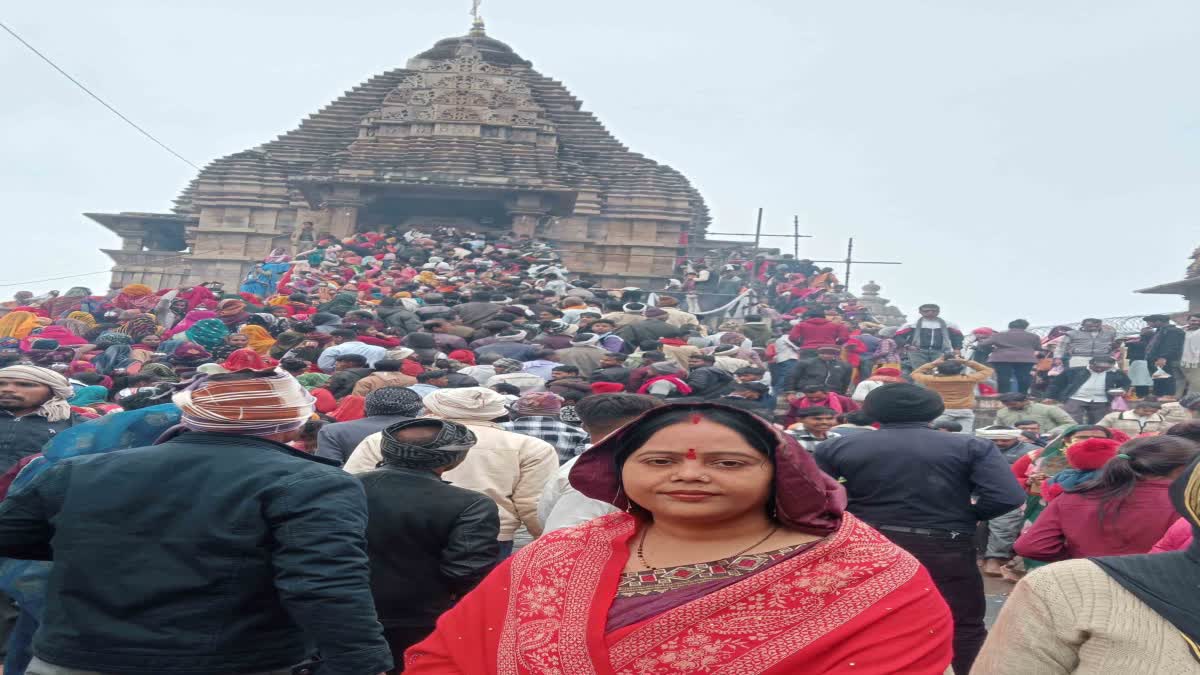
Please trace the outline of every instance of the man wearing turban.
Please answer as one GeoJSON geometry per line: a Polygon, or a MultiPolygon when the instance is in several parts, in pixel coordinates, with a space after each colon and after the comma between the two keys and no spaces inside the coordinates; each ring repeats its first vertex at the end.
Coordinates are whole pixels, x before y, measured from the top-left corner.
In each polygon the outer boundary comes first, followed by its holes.
{"type": "Polygon", "coordinates": [[[0,369],[0,475],[24,457],[40,452],[43,445],[56,434],[80,421],[72,413],[68,400],[76,394],[66,378],[53,370],[31,365],[15,365],[0,369]]]}
{"type": "MultiPolygon", "coordinates": [[[[497,504],[501,525],[499,539],[502,555],[511,552],[513,537],[522,523],[534,537],[541,534],[542,526],[537,514],[537,503],[544,485],[555,473],[559,465],[557,452],[553,446],[542,440],[504,430],[498,422],[508,416],[504,395],[482,387],[435,390],[424,397],[423,403],[429,417],[456,422],[465,426],[478,438],[479,452],[470,454],[461,465],[445,474],[444,478],[458,486],[484,493],[497,504]]],[[[363,440],[350,456],[344,467],[347,472],[356,474],[374,470],[383,459],[381,433],[375,433],[363,440]]]]}
{"type": "Polygon", "coordinates": [[[319,651],[322,672],[374,674],[389,670],[393,663],[372,603],[366,546],[367,507],[361,484],[328,461],[286,446],[312,416],[314,399],[292,376],[271,371],[244,371],[198,378],[174,396],[183,431],[154,445],[57,464],[0,503],[0,556],[54,562],[29,672],[288,673],[319,651]]]}
{"type": "MultiPolygon", "coordinates": [[[[450,608],[456,599],[473,589],[499,561],[499,521],[495,504],[483,494],[441,481],[442,474],[464,462],[478,438],[463,424],[435,419],[420,419],[397,422],[382,430],[382,467],[357,476],[363,483],[371,516],[367,534],[372,586],[376,608],[395,662],[401,662],[404,650],[433,633],[437,617],[450,608]]],[[[389,391],[381,388],[370,396],[389,391]]]]}

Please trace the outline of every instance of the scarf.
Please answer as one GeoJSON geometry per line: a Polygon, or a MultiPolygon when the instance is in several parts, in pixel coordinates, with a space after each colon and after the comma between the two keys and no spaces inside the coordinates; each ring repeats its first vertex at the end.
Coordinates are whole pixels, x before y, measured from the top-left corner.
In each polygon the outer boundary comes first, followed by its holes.
{"type": "Polygon", "coordinates": [[[271,348],[277,340],[273,339],[267,329],[257,325],[247,324],[238,331],[249,338],[249,348],[261,355],[265,356],[269,354],[271,348]]]}
{"type": "Polygon", "coordinates": [[[68,313],[66,319],[78,321],[84,324],[89,329],[96,328],[97,322],[93,315],[87,312],[81,311],[76,311],[68,313]]]}
{"type": "Polygon", "coordinates": [[[1180,515],[1191,524],[1193,531],[1192,543],[1188,550],[1153,554],[1092,558],[1091,560],[1118,583],[1170,623],[1182,634],[1194,658],[1200,661],[1200,594],[1196,593],[1200,586],[1200,470],[1200,456],[1170,486],[1171,499],[1180,515]]]}
{"type": "Polygon", "coordinates": [[[11,337],[19,339],[23,339],[29,336],[32,331],[39,326],[36,315],[31,312],[19,311],[14,311],[0,319],[0,337],[11,337]]]}
{"type": "Polygon", "coordinates": [[[200,319],[185,330],[184,335],[190,341],[200,345],[209,350],[214,349],[223,344],[230,331],[221,320],[214,318],[200,319]]]}
{"type": "Polygon", "coordinates": [[[128,368],[134,361],[131,346],[126,344],[115,344],[105,349],[104,353],[96,357],[93,361],[96,371],[102,375],[112,375],[116,370],[128,368]]]}
{"type": "Polygon", "coordinates": [[[50,388],[52,395],[34,414],[44,417],[49,422],[57,422],[69,419],[71,415],[70,404],[66,401],[76,394],[67,379],[53,370],[29,365],[16,365],[0,369],[0,378],[29,381],[44,385],[50,388]]]}
{"type": "Polygon", "coordinates": [[[106,402],[109,392],[107,388],[96,385],[82,387],[68,402],[71,406],[86,406],[106,402]]]}
{"type": "Polygon", "coordinates": [[[270,368],[261,355],[252,349],[243,349],[235,350],[221,365],[227,372],[234,372],[246,369],[258,371],[265,370],[270,368]]]}

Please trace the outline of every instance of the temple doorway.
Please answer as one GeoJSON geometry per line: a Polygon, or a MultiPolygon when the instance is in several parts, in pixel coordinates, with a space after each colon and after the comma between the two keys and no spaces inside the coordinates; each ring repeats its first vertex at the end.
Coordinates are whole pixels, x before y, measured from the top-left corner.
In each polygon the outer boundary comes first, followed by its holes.
{"type": "Polygon", "coordinates": [[[372,201],[369,206],[360,211],[357,226],[359,232],[397,229],[402,231],[414,228],[427,230],[439,227],[457,227],[473,231],[496,231],[507,232],[512,229],[512,219],[501,199],[465,199],[461,197],[380,197],[372,201]]]}

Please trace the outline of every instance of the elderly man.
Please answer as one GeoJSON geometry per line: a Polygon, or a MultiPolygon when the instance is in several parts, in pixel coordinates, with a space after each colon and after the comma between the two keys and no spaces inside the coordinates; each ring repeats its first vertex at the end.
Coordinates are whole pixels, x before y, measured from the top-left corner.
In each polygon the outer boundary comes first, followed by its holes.
{"type": "Polygon", "coordinates": [[[393,664],[371,599],[365,535],[368,514],[361,485],[328,461],[287,447],[311,416],[314,400],[294,378],[281,374],[245,371],[204,378],[174,396],[185,431],[159,445],[80,458],[51,467],[21,491],[0,502],[0,556],[54,561],[42,624],[36,636],[30,673],[288,673],[319,649],[322,673],[365,674],[387,671],[393,664]]]}
{"type": "Polygon", "coordinates": [[[370,435],[392,425],[409,420],[419,415],[423,411],[421,395],[413,390],[402,385],[374,390],[366,396],[364,403],[365,418],[326,425],[318,431],[318,446],[316,454],[343,464],[361,441],[370,435]]]}
{"type": "MultiPolygon", "coordinates": [[[[535,538],[542,530],[537,514],[537,501],[544,485],[553,476],[559,465],[555,447],[542,440],[504,430],[495,420],[507,416],[506,399],[500,394],[485,388],[476,387],[435,391],[424,398],[424,403],[430,417],[461,423],[477,436],[479,447],[488,450],[469,454],[462,465],[445,473],[443,478],[458,486],[487,494],[498,507],[501,525],[498,538],[502,557],[511,553],[513,537],[522,523],[535,538]]],[[[382,459],[381,447],[382,435],[377,433],[366,438],[346,462],[345,471],[355,474],[374,470],[382,459]]]]}
{"type": "Polygon", "coordinates": [[[588,433],[577,427],[565,423],[559,418],[565,399],[549,391],[526,393],[510,406],[512,421],[503,423],[501,427],[508,431],[540,439],[555,447],[561,464],[581,454],[589,444],[588,433]]]}
{"type": "MultiPolygon", "coordinates": [[[[1000,577],[1005,564],[1013,558],[1013,544],[1020,533],[1024,520],[1023,507],[1018,507],[1010,512],[994,517],[988,521],[988,536],[982,571],[987,576],[1000,577]]],[[[1021,430],[1017,428],[998,424],[979,429],[974,434],[979,438],[989,440],[995,445],[1010,466],[1020,459],[1039,447],[1026,441],[1021,430]]]]}
{"type": "Polygon", "coordinates": [[[15,365],[0,369],[0,474],[4,473],[23,458],[41,451],[42,446],[57,433],[82,421],[73,414],[67,401],[74,396],[74,391],[66,378],[52,370],[30,365],[15,365]]]}
{"type": "Polygon", "coordinates": [[[495,505],[485,494],[448,484],[440,477],[463,462],[478,438],[462,424],[442,420],[422,419],[397,422],[382,430],[382,468],[357,475],[365,490],[370,514],[367,536],[373,598],[395,663],[402,663],[404,650],[428,636],[433,630],[437,618],[483,579],[497,563],[499,522],[495,505]]]}
{"type": "Polygon", "coordinates": [[[1004,408],[997,412],[995,423],[1000,426],[1011,427],[1016,427],[1018,421],[1029,420],[1036,421],[1046,433],[1054,435],[1064,430],[1069,426],[1076,424],[1075,420],[1062,408],[1057,405],[1053,405],[1031,401],[1026,393],[1012,392],[1000,395],[999,400],[1004,408]]]}

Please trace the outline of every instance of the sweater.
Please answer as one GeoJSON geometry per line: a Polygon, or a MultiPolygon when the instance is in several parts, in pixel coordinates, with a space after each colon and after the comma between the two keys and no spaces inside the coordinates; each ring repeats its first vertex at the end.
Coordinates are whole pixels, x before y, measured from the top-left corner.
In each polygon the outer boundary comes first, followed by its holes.
{"type": "Polygon", "coordinates": [[[1059,407],[1037,402],[1029,402],[1024,409],[1012,410],[1005,408],[998,409],[995,420],[996,425],[1014,427],[1018,421],[1031,420],[1039,422],[1042,434],[1054,435],[1064,430],[1069,426],[1076,424],[1074,420],[1066,411],[1059,407]]]}
{"type": "Polygon", "coordinates": [[[991,363],[1035,363],[1037,359],[1035,352],[1041,348],[1041,338],[1035,334],[1024,330],[1010,329],[995,334],[991,337],[980,341],[976,345],[977,349],[981,347],[991,347],[992,351],[987,361],[991,363]]]}
{"type": "MultiPolygon", "coordinates": [[[[554,475],[559,467],[558,455],[553,445],[539,439],[506,431],[494,423],[462,420],[455,420],[467,426],[477,437],[477,442],[461,465],[443,474],[442,478],[456,486],[483,493],[497,503],[500,520],[500,541],[511,541],[520,524],[524,524],[533,537],[540,536],[542,526],[537,514],[537,503],[543,487],[554,475]]],[[[382,435],[376,432],[363,440],[347,460],[343,469],[353,475],[375,470],[382,458],[380,447],[382,435]]]]}
{"type": "Polygon", "coordinates": [[[965,374],[941,376],[931,374],[938,364],[933,362],[925,364],[912,372],[912,377],[915,382],[936,392],[942,397],[946,409],[972,409],[975,403],[974,392],[976,385],[992,376],[995,370],[974,361],[968,361],[964,364],[976,372],[965,374]]]}
{"type": "Polygon", "coordinates": [[[837,323],[824,318],[809,318],[798,323],[789,331],[789,337],[791,341],[805,349],[813,350],[823,347],[830,347],[839,346],[849,338],[849,329],[845,324],[837,323]]]}
{"type": "Polygon", "coordinates": [[[1091,561],[1073,560],[1036,569],[1018,583],[1006,602],[970,672],[975,675],[1110,675],[1174,675],[1195,674],[1199,667],[1180,632],[1091,561]]]}

